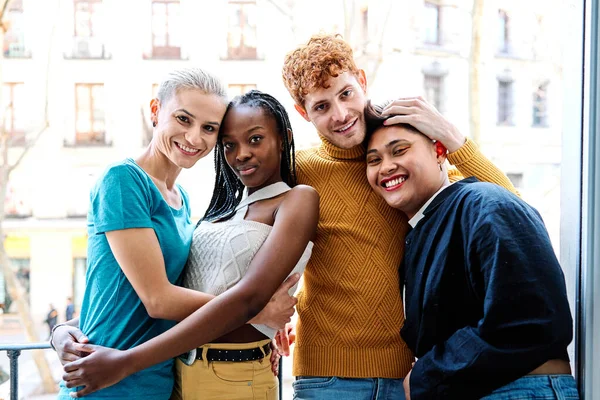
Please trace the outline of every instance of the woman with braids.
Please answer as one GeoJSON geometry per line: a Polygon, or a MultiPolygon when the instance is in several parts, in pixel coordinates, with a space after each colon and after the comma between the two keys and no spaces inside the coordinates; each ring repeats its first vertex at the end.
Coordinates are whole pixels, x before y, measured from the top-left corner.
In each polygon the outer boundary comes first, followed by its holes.
{"type": "Polygon", "coordinates": [[[254,90],[231,101],[223,119],[215,153],[216,181],[210,207],[194,232],[190,254],[183,279],[185,286],[217,297],[167,332],[132,349],[121,351],[95,346],[78,344],[78,349],[92,354],[64,366],[67,385],[85,387],[76,393],[81,396],[111,385],[140,370],[178,355],[174,399],[278,399],[278,386],[270,364],[270,343],[276,331],[262,324],[243,325],[265,305],[290,274],[302,271],[310,255],[318,218],[318,194],[311,187],[295,184],[294,142],[288,116],[283,106],[270,95],[254,90]]]}

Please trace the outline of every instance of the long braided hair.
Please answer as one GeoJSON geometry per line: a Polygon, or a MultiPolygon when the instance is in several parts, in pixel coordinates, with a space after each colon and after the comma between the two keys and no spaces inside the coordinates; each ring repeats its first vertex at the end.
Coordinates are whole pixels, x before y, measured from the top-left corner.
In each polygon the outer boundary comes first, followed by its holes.
{"type": "MultiPolygon", "coordinates": [[[[257,90],[251,90],[245,94],[234,98],[229,104],[223,119],[225,119],[232,108],[242,106],[260,108],[275,119],[279,135],[282,141],[283,146],[280,169],[282,180],[291,187],[296,186],[295,149],[293,137],[287,133],[292,131],[288,115],[283,105],[272,96],[257,90]]],[[[245,187],[226,162],[223,140],[223,131],[220,129],[215,150],[215,164],[216,178],[212,197],[208,208],[201,221],[227,220],[233,216],[235,209],[242,199],[243,191],[245,187]]]]}

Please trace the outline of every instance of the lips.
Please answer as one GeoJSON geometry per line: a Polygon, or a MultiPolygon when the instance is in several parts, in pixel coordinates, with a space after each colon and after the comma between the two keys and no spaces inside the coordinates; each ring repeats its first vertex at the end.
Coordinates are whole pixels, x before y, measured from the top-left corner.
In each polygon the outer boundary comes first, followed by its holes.
{"type": "Polygon", "coordinates": [[[253,173],[257,170],[257,166],[255,165],[242,165],[244,166],[240,166],[236,167],[236,169],[239,173],[240,175],[245,176],[249,175],[253,173]]]}
{"type": "Polygon", "coordinates": [[[189,147],[177,142],[175,142],[176,145],[179,150],[183,153],[190,156],[197,155],[200,151],[200,150],[195,148],[189,147]]]}
{"type": "Polygon", "coordinates": [[[391,177],[385,178],[380,181],[380,186],[384,188],[387,191],[392,191],[397,189],[401,187],[407,179],[409,177],[406,175],[402,175],[398,174],[391,177]]]}
{"type": "Polygon", "coordinates": [[[342,134],[342,135],[347,133],[352,129],[350,128],[354,127],[358,119],[359,118],[355,118],[355,119],[344,125],[340,127],[333,130],[335,133],[342,134]]]}

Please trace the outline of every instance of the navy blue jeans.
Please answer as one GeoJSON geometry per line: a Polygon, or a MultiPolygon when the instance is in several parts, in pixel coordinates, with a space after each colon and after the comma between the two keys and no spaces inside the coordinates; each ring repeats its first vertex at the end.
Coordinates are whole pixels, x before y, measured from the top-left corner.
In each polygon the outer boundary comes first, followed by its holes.
{"type": "Polygon", "coordinates": [[[369,378],[315,377],[299,377],[293,382],[294,394],[293,400],[400,400],[404,400],[403,379],[369,378]]]}
{"type": "Polygon", "coordinates": [[[574,400],[579,399],[579,397],[574,378],[570,375],[527,375],[508,384],[494,391],[489,395],[482,398],[482,400],[565,400],[574,400]]]}

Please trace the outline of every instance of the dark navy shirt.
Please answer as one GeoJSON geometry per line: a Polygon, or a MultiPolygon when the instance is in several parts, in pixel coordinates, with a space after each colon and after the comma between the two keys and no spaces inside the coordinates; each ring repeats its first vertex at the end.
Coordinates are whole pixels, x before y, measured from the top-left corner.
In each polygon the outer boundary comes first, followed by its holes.
{"type": "Polygon", "coordinates": [[[418,359],[410,375],[411,399],[461,399],[478,398],[525,375],[550,359],[569,359],[565,349],[572,339],[572,319],[567,298],[564,277],[542,220],[537,211],[516,196],[497,185],[479,182],[473,177],[453,184],[441,192],[424,211],[424,218],[407,234],[404,259],[400,271],[405,288],[406,320],[401,332],[403,338],[418,359]]]}

